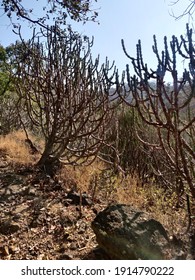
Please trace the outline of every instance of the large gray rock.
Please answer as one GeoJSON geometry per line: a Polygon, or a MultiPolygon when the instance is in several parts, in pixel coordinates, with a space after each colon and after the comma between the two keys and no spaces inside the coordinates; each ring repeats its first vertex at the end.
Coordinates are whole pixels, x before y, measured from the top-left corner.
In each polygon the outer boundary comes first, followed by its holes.
{"type": "Polygon", "coordinates": [[[110,206],[98,214],[92,223],[92,227],[96,235],[96,238],[99,245],[112,259],[119,259],[123,260],[128,259],[137,260],[135,259],[151,260],[166,259],[166,251],[169,250],[170,245],[168,236],[166,231],[160,222],[150,218],[149,214],[133,209],[131,206],[118,204],[110,206]]]}

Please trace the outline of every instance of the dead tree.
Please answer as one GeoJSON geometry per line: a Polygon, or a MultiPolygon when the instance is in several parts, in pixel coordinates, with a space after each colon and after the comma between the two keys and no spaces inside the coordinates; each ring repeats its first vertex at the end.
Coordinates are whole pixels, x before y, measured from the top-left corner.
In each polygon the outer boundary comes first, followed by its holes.
{"type": "Polygon", "coordinates": [[[154,128],[154,136],[155,141],[151,138],[143,139],[141,131],[137,130],[138,137],[142,143],[148,146],[148,156],[158,157],[160,151],[161,159],[161,167],[163,163],[164,168],[157,167],[154,168],[154,173],[163,179],[166,185],[176,189],[179,196],[182,192],[189,193],[195,198],[195,112],[194,108],[195,104],[195,50],[192,35],[192,31],[187,25],[187,39],[181,36],[181,40],[173,36],[169,47],[166,36],[164,39],[164,49],[160,55],[158,50],[156,37],[154,35],[154,43],[153,50],[156,56],[158,64],[155,71],[148,68],[147,64],[144,63],[142,55],[141,42],[139,41],[137,45],[137,57],[133,58],[127,53],[123,40],[122,43],[123,49],[126,55],[130,60],[136,73],[131,77],[128,64],[126,70],[126,77],[120,85],[119,93],[124,102],[131,106],[135,107],[144,122],[148,125],[154,128]],[[182,78],[179,77],[177,66],[178,56],[183,58],[189,62],[188,69],[184,69],[182,78]],[[166,78],[168,73],[172,80],[171,84],[167,87],[166,78]]]}
{"type": "Polygon", "coordinates": [[[51,32],[47,30],[40,35],[34,35],[32,39],[26,43],[24,41],[24,51],[23,55],[24,59],[21,59],[21,55],[15,60],[18,61],[17,70],[14,74],[16,78],[16,87],[20,102],[19,107],[22,106],[27,113],[32,126],[38,128],[45,140],[44,150],[40,159],[37,165],[45,168],[61,159],[64,163],[71,164],[79,164],[88,162],[94,160],[105,141],[106,131],[109,127],[109,123],[112,117],[112,103],[109,91],[110,84],[104,79],[104,71],[109,71],[109,65],[108,60],[105,65],[100,67],[98,58],[93,62],[90,51],[92,44],[88,38],[79,36],[71,31],[62,32],[56,25],[51,32]]]}

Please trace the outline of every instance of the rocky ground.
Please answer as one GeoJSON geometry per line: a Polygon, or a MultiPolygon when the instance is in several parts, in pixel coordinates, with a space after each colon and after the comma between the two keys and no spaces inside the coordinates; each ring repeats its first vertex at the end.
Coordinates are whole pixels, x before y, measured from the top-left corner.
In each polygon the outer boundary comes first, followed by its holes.
{"type": "Polygon", "coordinates": [[[21,259],[32,259],[36,260],[47,259],[53,260],[68,259],[105,259],[109,258],[97,247],[96,239],[91,227],[91,222],[99,211],[103,209],[107,205],[97,200],[96,198],[95,205],[86,194],[78,194],[71,182],[66,185],[54,180],[40,172],[21,166],[14,166],[7,161],[6,157],[1,154],[0,163],[0,259],[21,259]]]}
{"type": "MultiPolygon", "coordinates": [[[[92,222],[98,213],[107,207],[111,201],[111,196],[109,200],[101,190],[95,197],[83,192],[79,192],[78,183],[71,178],[71,174],[65,174],[63,181],[57,176],[53,179],[30,165],[16,164],[10,160],[7,154],[0,150],[0,259],[7,260],[26,260],[30,259],[37,260],[72,260],[83,259],[88,260],[93,259],[109,259],[109,256],[104,253],[98,246],[95,235],[91,227],[92,222]]],[[[193,246],[193,253],[191,259],[195,257],[195,234],[193,243],[187,238],[182,245],[189,251],[193,246]]],[[[180,231],[183,232],[182,226],[180,231]]]]}

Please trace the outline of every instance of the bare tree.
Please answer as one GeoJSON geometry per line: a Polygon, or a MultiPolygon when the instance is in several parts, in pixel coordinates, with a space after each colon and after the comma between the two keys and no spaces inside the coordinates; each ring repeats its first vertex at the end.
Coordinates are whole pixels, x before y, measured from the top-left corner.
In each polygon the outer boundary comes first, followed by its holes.
{"type": "Polygon", "coordinates": [[[105,65],[100,67],[98,58],[93,62],[90,51],[92,44],[87,37],[82,37],[70,31],[70,33],[62,32],[56,25],[52,31],[45,30],[42,34],[43,38],[38,34],[34,34],[33,38],[27,43],[24,42],[24,51],[15,58],[18,63],[15,75],[17,92],[20,99],[20,104],[28,114],[31,124],[40,130],[45,140],[45,145],[44,150],[40,159],[37,165],[47,167],[47,165],[54,163],[60,158],[66,163],[79,164],[93,160],[97,155],[99,150],[105,143],[106,131],[109,127],[109,123],[112,117],[112,98],[109,93],[110,86],[104,77],[104,71],[109,71],[109,65],[108,60],[105,65]]]}
{"type": "Polygon", "coordinates": [[[126,71],[126,75],[127,83],[124,78],[122,83],[116,82],[121,89],[119,93],[121,97],[127,104],[136,108],[143,121],[148,125],[153,127],[156,137],[152,135],[146,139],[142,137],[141,131],[137,130],[138,137],[142,143],[148,146],[148,156],[155,158],[159,151],[161,155],[161,168],[154,165],[154,173],[162,178],[167,185],[177,190],[179,196],[183,192],[190,193],[195,199],[195,118],[194,114],[195,96],[195,49],[193,44],[192,31],[187,25],[187,40],[182,37],[179,41],[174,35],[171,41],[169,47],[166,36],[164,39],[165,48],[160,55],[158,50],[156,37],[154,35],[154,43],[153,50],[156,56],[158,63],[157,69],[154,71],[148,68],[147,64],[144,63],[142,55],[141,42],[139,41],[137,45],[137,57],[133,58],[127,53],[123,40],[122,43],[123,49],[126,55],[130,60],[134,68],[135,74],[131,77],[128,64],[126,71]],[[189,65],[188,70],[184,70],[182,78],[179,78],[177,67],[177,63],[178,55],[189,61],[189,65]],[[172,80],[171,86],[167,86],[165,77],[168,72],[172,80]]]}

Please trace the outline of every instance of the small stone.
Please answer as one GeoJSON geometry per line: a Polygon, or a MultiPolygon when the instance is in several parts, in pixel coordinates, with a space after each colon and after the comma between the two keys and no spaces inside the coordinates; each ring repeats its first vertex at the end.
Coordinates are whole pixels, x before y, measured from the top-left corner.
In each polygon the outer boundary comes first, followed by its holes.
{"type": "Polygon", "coordinates": [[[76,250],[77,248],[77,244],[73,242],[73,243],[70,244],[70,249],[72,250],[76,250]]]}
{"type": "Polygon", "coordinates": [[[7,220],[6,221],[0,222],[0,233],[4,235],[11,234],[15,233],[16,232],[20,229],[20,227],[17,223],[7,220]]]}
{"type": "Polygon", "coordinates": [[[61,254],[58,259],[59,260],[72,260],[73,258],[73,256],[68,254],[61,254]]]}

